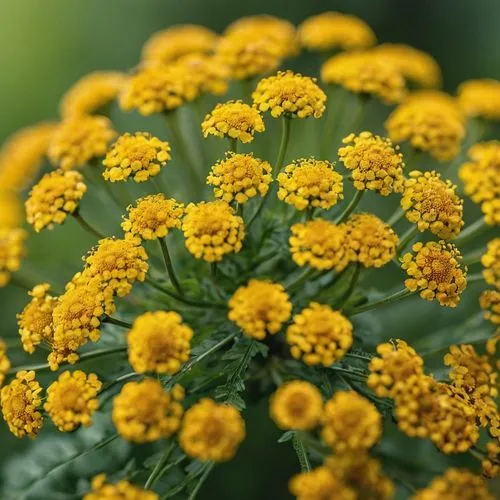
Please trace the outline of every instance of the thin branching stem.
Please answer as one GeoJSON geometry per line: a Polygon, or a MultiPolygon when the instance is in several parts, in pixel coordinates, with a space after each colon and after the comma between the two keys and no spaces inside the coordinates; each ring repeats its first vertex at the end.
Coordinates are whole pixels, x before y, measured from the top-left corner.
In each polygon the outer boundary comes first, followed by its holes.
{"type": "Polygon", "coordinates": [[[396,254],[399,255],[405,250],[408,245],[415,237],[418,232],[418,228],[416,225],[412,225],[403,235],[400,240],[400,242],[397,248],[396,254]]]}
{"type": "Polygon", "coordinates": [[[400,220],[404,218],[405,214],[405,211],[400,207],[399,207],[388,220],[387,223],[389,226],[394,227],[400,220]]]}
{"type": "Polygon", "coordinates": [[[472,283],[485,280],[484,279],[484,277],[481,271],[478,273],[472,274],[467,277],[467,281],[468,283],[472,283]]]}
{"type": "Polygon", "coordinates": [[[365,304],[361,306],[355,308],[347,312],[348,316],[353,316],[370,310],[398,302],[408,297],[409,297],[415,293],[405,288],[391,295],[380,300],[365,304]]]}
{"type": "Polygon", "coordinates": [[[176,275],[168,248],[167,243],[165,238],[159,238],[159,242],[162,252],[165,264],[166,269],[172,284],[179,294],[180,296],[184,296],[184,293],[176,275]]]}
{"type": "Polygon", "coordinates": [[[356,190],[355,194],[343,212],[339,215],[335,221],[335,224],[339,224],[345,221],[354,211],[361,200],[364,194],[365,190],[356,190]]]}
{"type": "Polygon", "coordinates": [[[72,215],[82,228],[87,232],[95,236],[99,239],[103,239],[106,238],[103,234],[98,231],[87,222],[82,216],[79,211],[75,211],[72,215]]]}
{"type": "Polygon", "coordinates": [[[195,487],[192,491],[188,498],[188,500],[194,500],[196,497],[202,486],[215,466],[215,462],[210,462],[206,467],[203,473],[200,477],[195,487]]]}
{"type": "Polygon", "coordinates": [[[143,489],[150,489],[154,486],[155,482],[159,479],[160,475],[159,475],[161,470],[167,462],[175,446],[175,442],[173,441],[167,445],[162,455],[156,464],[153,470],[146,481],[143,489]]]}
{"type": "Polygon", "coordinates": [[[482,217],[476,221],[461,232],[461,234],[454,239],[453,243],[458,246],[463,246],[465,245],[475,238],[479,236],[482,232],[486,231],[489,227],[485,222],[483,217],[482,217]]]}
{"type": "Polygon", "coordinates": [[[111,324],[122,327],[127,329],[131,329],[132,328],[132,324],[126,322],[110,316],[106,315],[102,322],[111,324]]]}

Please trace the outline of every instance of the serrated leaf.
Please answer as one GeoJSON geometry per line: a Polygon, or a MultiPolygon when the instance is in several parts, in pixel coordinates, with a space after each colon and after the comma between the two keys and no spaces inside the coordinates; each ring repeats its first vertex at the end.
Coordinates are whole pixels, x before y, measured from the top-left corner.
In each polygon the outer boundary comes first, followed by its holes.
{"type": "Polygon", "coordinates": [[[287,432],[283,433],[277,441],[279,443],[284,443],[290,441],[294,438],[295,432],[293,431],[285,431],[287,432]]]}

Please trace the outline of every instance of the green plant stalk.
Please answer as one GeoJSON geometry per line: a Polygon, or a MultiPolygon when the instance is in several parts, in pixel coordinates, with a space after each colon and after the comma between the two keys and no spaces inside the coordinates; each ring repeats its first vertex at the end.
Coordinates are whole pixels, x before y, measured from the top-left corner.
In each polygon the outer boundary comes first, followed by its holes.
{"type": "Polygon", "coordinates": [[[167,462],[175,446],[175,442],[171,442],[165,449],[163,454],[158,461],[150,475],[146,481],[143,489],[151,489],[152,487],[160,477],[160,472],[161,470],[167,462]]]}
{"type": "Polygon", "coordinates": [[[211,472],[215,466],[215,462],[212,462],[208,463],[204,471],[190,495],[189,494],[188,500],[194,500],[196,497],[202,486],[211,472]]]}
{"type": "Polygon", "coordinates": [[[106,315],[102,322],[111,324],[125,328],[130,329],[132,328],[132,324],[126,322],[110,316],[106,315]]]}
{"type": "Polygon", "coordinates": [[[363,196],[365,191],[363,190],[356,190],[356,193],[350,201],[348,205],[344,210],[337,218],[335,221],[335,224],[339,224],[345,221],[352,213],[356,208],[363,196]]]}
{"type": "Polygon", "coordinates": [[[476,237],[488,229],[489,227],[485,222],[483,217],[482,217],[469,226],[458,236],[453,240],[453,243],[458,246],[464,246],[476,237]]]}
{"type": "Polygon", "coordinates": [[[78,210],[77,210],[71,214],[74,218],[85,231],[95,236],[100,240],[106,238],[103,234],[98,231],[93,227],[83,218],[78,210]]]}
{"type": "Polygon", "coordinates": [[[405,211],[400,207],[399,207],[388,220],[387,223],[389,226],[394,227],[399,221],[403,219],[405,215],[405,211]]]}
{"type": "Polygon", "coordinates": [[[171,257],[168,248],[167,243],[165,238],[159,238],[159,242],[163,256],[165,264],[166,269],[170,280],[175,289],[176,289],[180,296],[184,296],[184,293],[180,284],[178,280],[173,266],[171,257]]]}
{"type": "Polygon", "coordinates": [[[230,151],[236,154],[238,149],[238,139],[236,138],[229,138],[229,147],[230,151]]]}
{"type": "Polygon", "coordinates": [[[481,271],[480,273],[476,273],[468,276],[467,279],[467,283],[472,283],[485,280],[483,275],[481,271]]]}
{"type": "Polygon", "coordinates": [[[415,225],[409,228],[403,235],[397,248],[396,253],[399,256],[406,248],[411,241],[412,241],[419,231],[417,226],[415,225]]]}
{"type": "Polygon", "coordinates": [[[415,293],[405,288],[389,296],[374,302],[370,303],[357,307],[352,310],[347,312],[347,316],[353,316],[373,309],[395,303],[408,297],[409,297],[415,293]]]}

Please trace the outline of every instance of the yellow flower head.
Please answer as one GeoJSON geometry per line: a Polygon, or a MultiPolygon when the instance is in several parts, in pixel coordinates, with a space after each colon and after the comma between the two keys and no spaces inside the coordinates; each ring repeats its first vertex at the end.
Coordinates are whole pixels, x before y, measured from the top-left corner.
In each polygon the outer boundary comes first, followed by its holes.
{"type": "Polygon", "coordinates": [[[112,420],[120,436],[129,441],[139,443],[152,442],[163,438],[167,438],[176,433],[180,426],[184,410],[181,402],[184,397],[184,389],[178,385],[174,386],[170,392],[164,390],[159,380],[147,378],[139,382],[130,382],[124,385],[120,392],[113,400],[112,420]]]}
{"type": "Polygon", "coordinates": [[[201,202],[197,204],[189,204],[186,209],[186,214],[183,221],[182,228],[187,249],[195,258],[204,260],[208,262],[219,262],[226,253],[240,252],[245,234],[243,219],[235,214],[231,206],[226,201],[214,201],[212,202],[201,202]]]}
{"type": "Polygon", "coordinates": [[[327,60],[321,67],[321,79],[323,83],[330,85],[339,85],[353,93],[376,97],[386,104],[392,104],[400,102],[404,97],[406,93],[405,81],[399,69],[394,65],[379,57],[372,51],[365,52],[351,52],[338,54],[327,60]]]}
{"type": "Polygon", "coordinates": [[[245,437],[245,423],[239,412],[234,407],[224,404],[219,404],[208,398],[203,398],[186,412],[180,432],[179,437],[180,446],[188,456],[204,461],[224,462],[230,460],[235,454],[238,447],[245,437]]]}
{"type": "Polygon", "coordinates": [[[182,323],[182,318],[178,313],[174,312],[157,311],[144,313],[136,318],[131,329],[128,334],[128,343],[129,363],[137,373],[151,372],[172,375],[178,372],[183,364],[189,359],[191,339],[194,333],[190,327],[182,323]]]}
{"type": "Polygon", "coordinates": [[[138,132],[133,135],[126,133],[120,136],[117,141],[113,144],[107,153],[103,163],[105,169],[103,173],[103,178],[111,182],[125,181],[132,177],[135,182],[143,182],[159,174],[161,170],[171,158],[170,153],[171,149],[169,143],[162,141],[148,133],[142,132],[138,132]]]}
{"type": "Polygon", "coordinates": [[[456,307],[460,300],[460,296],[466,286],[466,271],[462,269],[460,265],[461,255],[455,246],[444,241],[438,242],[428,242],[424,245],[420,242],[413,245],[412,249],[414,253],[407,253],[401,259],[402,267],[410,277],[404,281],[406,288],[413,292],[419,291],[421,297],[429,301],[437,300],[441,306],[456,307]]]}
{"type": "Polygon", "coordinates": [[[193,100],[198,96],[199,88],[189,69],[183,64],[177,63],[166,66],[153,64],[142,67],[127,81],[119,98],[119,104],[122,110],[129,111],[136,109],[140,114],[147,116],[157,113],[170,111],[179,107],[185,103],[193,100]]]}
{"type": "Polygon", "coordinates": [[[21,199],[15,191],[9,189],[9,190],[0,189],[0,228],[9,229],[13,229],[21,226],[23,219],[23,209],[21,199]]]}
{"type": "Polygon", "coordinates": [[[450,180],[442,180],[440,174],[434,171],[430,172],[413,171],[409,173],[409,178],[405,180],[403,195],[401,199],[401,206],[405,211],[406,218],[411,222],[417,225],[419,231],[429,230],[441,239],[451,239],[457,236],[464,224],[463,218],[463,201],[456,193],[457,186],[452,184],[450,180]]]}
{"type": "Polygon", "coordinates": [[[75,83],[63,96],[60,103],[60,114],[64,118],[74,115],[84,115],[98,112],[105,106],[116,98],[126,80],[126,76],[122,73],[111,71],[96,71],[86,75],[75,83]]]}
{"type": "Polygon", "coordinates": [[[21,190],[25,188],[33,179],[39,171],[42,161],[46,154],[53,134],[57,124],[46,122],[42,122],[20,130],[13,135],[5,142],[0,150],[0,185],[2,189],[21,190]]]}
{"type": "Polygon", "coordinates": [[[308,265],[318,270],[323,270],[334,269],[339,272],[345,268],[349,262],[347,244],[345,225],[337,225],[329,221],[321,219],[316,219],[307,222],[294,224],[291,228],[292,235],[289,240],[290,250],[292,258],[296,264],[302,267],[308,265]]]}
{"type": "Polygon", "coordinates": [[[12,433],[19,438],[26,436],[33,438],[38,434],[43,425],[43,417],[40,410],[42,404],[41,393],[42,389],[35,377],[35,371],[22,371],[16,372],[16,378],[1,389],[1,404],[3,417],[12,433]]]}
{"type": "Polygon", "coordinates": [[[393,229],[387,224],[373,214],[365,213],[350,215],[345,225],[347,237],[346,236],[349,258],[352,262],[358,262],[365,267],[374,267],[378,268],[383,266],[392,260],[395,256],[399,240],[393,229]]]}
{"type": "Polygon", "coordinates": [[[489,321],[494,325],[500,325],[500,291],[496,290],[486,290],[481,293],[479,299],[480,307],[485,311],[484,318],[489,321]]]}
{"type": "Polygon", "coordinates": [[[7,355],[7,348],[5,343],[0,337],[0,387],[2,386],[5,380],[6,375],[11,366],[10,360],[7,355]]]}
{"type": "Polygon", "coordinates": [[[441,70],[435,59],[427,53],[410,46],[403,44],[399,44],[385,43],[374,48],[374,52],[381,58],[395,66],[407,80],[421,87],[430,88],[440,87],[442,79],[441,70]]]}
{"type": "Polygon", "coordinates": [[[22,229],[5,229],[0,227],[0,288],[4,287],[10,282],[11,274],[19,270],[21,266],[21,262],[25,255],[24,241],[28,234],[22,229]]]}
{"type": "Polygon", "coordinates": [[[312,16],[303,21],[299,27],[298,32],[302,46],[311,51],[331,51],[337,49],[348,50],[369,48],[376,43],[376,39],[375,35],[371,29],[364,21],[357,17],[350,15],[332,11],[328,11],[318,15],[312,16]]]}
{"type": "Polygon", "coordinates": [[[63,224],[68,215],[73,213],[78,210],[79,203],[87,189],[83,177],[79,172],[71,170],[66,171],[62,170],[57,170],[45,174],[37,184],[33,187],[25,204],[27,220],[33,227],[37,233],[45,228],[52,229],[55,224],[63,224]]]}
{"type": "Polygon", "coordinates": [[[90,161],[95,158],[104,156],[108,148],[110,142],[114,139],[117,134],[113,129],[111,121],[107,118],[103,116],[80,115],[75,115],[67,118],[58,125],[52,137],[48,150],[48,156],[53,165],[63,170],[70,170],[84,167],[90,161]]]}
{"type": "Polygon", "coordinates": [[[465,133],[464,118],[455,100],[446,94],[435,91],[420,91],[414,93],[394,110],[385,123],[385,127],[392,141],[398,143],[408,140],[414,149],[426,152],[434,158],[442,162],[450,161],[458,155],[465,133]]]}
{"type": "Polygon", "coordinates": [[[128,234],[147,240],[151,240],[165,237],[174,228],[180,229],[181,225],[181,221],[184,214],[184,204],[172,198],[167,199],[164,194],[157,194],[138,199],[135,206],[130,206],[127,208],[128,216],[121,225],[123,230],[128,234]]]}
{"type": "Polygon", "coordinates": [[[335,165],[325,160],[315,160],[313,157],[308,159],[300,159],[285,167],[283,172],[278,174],[277,179],[279,184],[278,195],[279,199],[294,206],[298,210],[303,210],[309,207],[319,207],[323,209],[328,209],[335,205],[339,200],[343,199],[343,179],[341,175],[333,170],[335,165]]]}
{"type": "Polygon", "coordinates": [[[500,81],[489,79],[480,79],[476,80],[470,80],[461,84],[458,89],[458,101],[461,108],[467,116],[483,118],[496,121],[500,120],[500,81]]]}
{"type": "Polygon", "coordinates": [[[50,346],[53,340],[53,311],[57,304],[58,300],[49,294],[50,286],[47,282],[35,286],[28,294],[33,298],[25,307],[21,313],[17,315],[18,325],[23,349],[30,354],[34,352],[36,347],[43,341],[47,342],[50,346]]]}
{"type": "Polygon", "coordinates": [[[185,25],[177,25],[153,34],[144,45],[142,53],[142,58],[145,62],[152,63],[166,64],[171,63],[186,55],[197,54],[208,54],[214,50],[218,39],[217,34],[204,26],[187,24],[185,25]]]}
{"type": "Polygon", "coordinates": [[[71,432],[81,425],[88,426],[92,424],[92,416],[99,406],[99,402],[97,396],[102,384],[95,374],[87,374],[80,370],[73,371],[75,372],[66,371],[61,374],[58,379],[49,386],[47,390],[47,398],[44,408],[47,413],[58,429],[62,432],[71,432]]]}
{"type": "Polygon", "coordinates": [[[456,499],[465,500],[494,500],[494,496],[489,493],[487,484],[484,479],[476,475],[465,469],[449,468],[444,474],[433,479],[426,488],[419,490],[413,498],[413,500],[435,500],[439,499],[448,500],[456,499]]]}
{"type": "Polygon", "coordinates": [[[214,186],[214,194],[216,198],[220,198],[228,203],[234,200],[238,203],[242,204],[246,203],[249,199],[258,195],[265,196],[269,190],[269,186],[272,181],[272,168],[269,162],[255,157],[251,154],[241,154],[227,153],[225,159],[213,165],[207,179],[207,184],[214,186]]]}
{"type": "Polygon", "coordinates": [[[245,335],[262,341],[269,334],[274,335],[280,331],[282,326],[291,317],[292,305],[288,295],[282,285],[266,281],[251,279],[247,285],[239,288],[230,299],[228,304],[229,308],[228,318],[241,328],[245,335]]]}
{"type": "Polygon", "coordinates": [[[326,95],[317,84],[315,79],[288,70],[284,72],[279,72],[275,75],[260,80],[255,90],[252,94],[253,104],[255,108],[262,112],[269,112],[276,119],[282,115],[303,118],[311,116],[315,118],[320,118],[325,110],[326,95]]]}
{"type": "Polygon", "coordinates": [[[333,310],[330,306],[311,302],[308,308],[303,309],[300,313],[294,316],[293,322],[288,328],[286,334],[286,340],[292,355],[295,359],[300,359],[308,365],[316,365],[321,364],[326,367],[341,359],[352,345],[353,339],[352,332],[353,328],[351,323],[341,312],[333,310]]]}
{"type": "Polygon", "coordinates": [[[404,183],[403,170],[405,165],[398,146],[394,146],[390,140],[365,131],[357,135],[351,134],[343,139],[344,146],[338,149],[339,159],[352,174],[353,182],[356,189],[361,190],[373,190],[384,196],[388,195],[394,192],[402,192],[404,183]]]}
{"type": "Polygon", "coordinates": [[[286,383],[278,388],[278,389],[272,396],[270,402],[270,411],[271,417],[278,426],[282,429],[313,430],[318,424],[322,415],[323,403],[321,394],[317,387],[306,381],[300,380],[295,380],[286,383]]]}
{"type": "Polygon", "coordinates": [[[159,495],[151,490],[145,490],[132,484],[125,480],[121,480],[114,484],[106,483],[106,475],[102,473],[96,476],[92,480],[92,490],[83,497],[83,500],[159,500],[159,495]]]}
{"type": "Polygon", "coordinates": [[[370,401],[353,391],[340,391],[335,393],[333,397],[326,402],[323,417],[323,426],[321,434],[323,441],[340,453],[347,451],[360,451],[368,449],[379,441],[382,431],[382,417],[376,408],[370,401]]]}
{"type": "Polygon", "coordinates": [[[377,348],[378,357],[374,357],[370,362],[369,366],[370,374],[367,380],[367,385],[381,398],[388,397],[395,398],[397,395],[406,390],[406,383],[409,378],[413,376],[423,376],[423,360],[412,347],[408,345],[405,341],[398,339],[394,342],[379,344],[377,348]]]}
{"type": "Polygon", "coordinates": [[[217,105],[205,118],[201,125],[202,132],[205,138],[209,135],[213,135],[219,137],[225,137],[238,140],[245,144],[253,141],[255,132],[263,132],[265,129],[264,122],[260,113],[254,108],[240,101],[228,101],[228,102],[217,105]]]}
{"type": "Polygon", "coordinates": [[[483,459],[481,463],[482,469],[482,474],[487,478],[498,478],[500,475],[500,443],[498,440],[494,440],[487,443],[486,446],[487,456],[483,459]]]}

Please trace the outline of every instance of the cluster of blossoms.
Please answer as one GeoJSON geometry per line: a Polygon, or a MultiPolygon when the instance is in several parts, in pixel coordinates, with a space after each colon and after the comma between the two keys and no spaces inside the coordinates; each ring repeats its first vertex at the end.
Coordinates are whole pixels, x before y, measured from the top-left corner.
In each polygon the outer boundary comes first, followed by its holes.
{"type": "MultiPolygon", "coordinates": [[[[411,438],[427,439],[444,455],[470,453],[480,460],[482,475],[489,479],[500,475],[500,418],[497,405],[500,308],[500,238],[491,239],[478,253],[480,235],[496,229],[500,221],[500,142],[477,137],[458,173],[465,194],[480,217],[475,223],[465,225],[463,191],[446,177],[445,168],[424,169],[430,161],[449,162],[459,157],[472,120],[492,121],[500,118],[500,82],[466,81],[455,98],[437,89],[442,81],[439,67],[431,56],[406,45],[388,44],[377,46],[375,34],[360,18],[329,11],[305,20],[297,29],[288,21],[265,15],[238,19],[220,35],[199,25],[176,26],[154,34],[144,45],[140,62],[131,74],[100,71],[82,78],[61,98],[59,123],[42,123],[14,134],[0,150],[0,288],[12,284],[28,291],[28,302],[18,315],[19,345],[28,355],[47,349],[47,364],[14,366],[5,342],[0,338],[0,406],[9,430],[18,438],[38,436],[48,417],[58,431],[78,434],[81,426],[97,426],[96,411],[108,414],[119,438],[161,452],[143,463],[132,459],[130,476],[110,460],[104,473],[88,479],[85,500],[122,498],[156,500],[189,490],[192,500],[215,464],[233,459],[247,432],[244,417],[246,384],[268,400],[271,420],[285,432],[280,441],[292,441],[303,471],[290,479],[289,490],[299,500],[391,498],[405,486],[382,460],[385,429],[392,425],[411,438]],[[466,288],[477,281],[489,286],[476,293],[488,338],[449,347],[442,361],[448,378],[429,373],[426,361],[405,339],[374,339],[356,316],[413,296],[430,317],[438,307],[459,308],[466,288]],[[26,221],[35,233],[57,229],[72,217],[95,241],[65,286],[33,282],[23,264],[28,233],[21,214],[22,191],[29,186],[25,203],[26,221]],[[327,95],[344,100],[346,93],[356,94],[360,112],[372,100],[396,106],[385,123],[387,138],[352,123],[334,133],[343,121],[327,107],[327,95]],[[107,113],[114,100],[122,111],[164,115],[168,140],[139,130],[118,135],[107,113]],[[104,236],[89,223],[88,191],[107,201],[106,195],[121,209],[121,234],[104,236]],[[280,67],[302,49],[333,54],[321,67],[320,80],[280,67]],[[289,147],[304,119],[310,122],[322,143],[318,156],[311,141],[305,154],[289,159],[289,147]],[[405,276],[396,292],[373,291],[368,275],[393,264],[405,276]],[[265,148],[248,151],[265,137],[274,118],[283,130],[275,162],[265,148]],[[183,133],[193,127],[177,109],[199,107],[198,140],[185,145],[183,133]],[[205,94],[224,96],[231,85],[245,87],[244,100],[228,100],[209,109],[205,94]],[[212,136],[227,142],[228,150],[217,158],[202,145],[195,155],[191,149],[212,136]],[[378,205],[393,197],[401,205],[389,219],[378,213],[378,205]],[[85,361],[106,356],[112,361],[94,365],[95,374],[84,371],[85,361]],[[182,461],[192,459],[184,479],[170,491],[164,488],[183,473],[182,461]],[[62,370],[44,389],[38,370],[58,371],[62,370]],[[405,168],[419,154],[419,171],[405,168]],[[213,198],[202,199],[209,185],[213,198]]],[[[450,467],[426,486],[416,477],[414,500],[445,498],[493,499],[484,477],[450,467]]]]}

